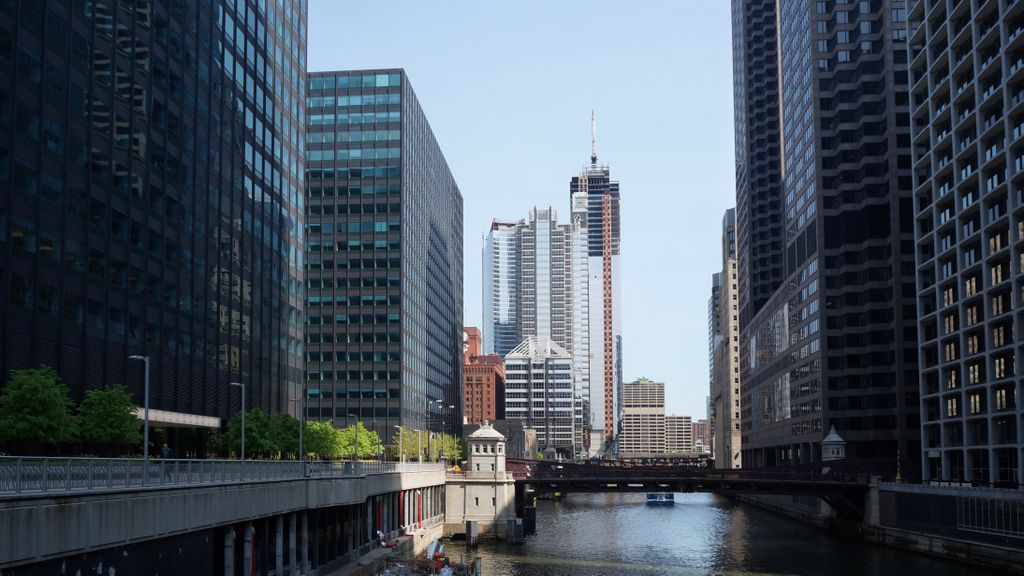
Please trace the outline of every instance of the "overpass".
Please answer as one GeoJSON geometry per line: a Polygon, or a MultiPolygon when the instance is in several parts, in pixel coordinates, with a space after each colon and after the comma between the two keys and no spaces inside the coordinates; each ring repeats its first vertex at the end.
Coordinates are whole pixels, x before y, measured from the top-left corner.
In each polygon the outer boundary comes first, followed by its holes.
{"type": "Polygon", "coordinates": [[[29,570],[95,573],[113,568],[122,573],[249,574],[274,570],[276,574],[301,573],[338,566],[366,551],[377,529],[392,535],[437,524],[438,533],[443,515],[445,474],[441,463],[362,462],[358,463],[189,460],[94,459],[0,458],[0,574],[20,574],[19,566],[29,570]]]}

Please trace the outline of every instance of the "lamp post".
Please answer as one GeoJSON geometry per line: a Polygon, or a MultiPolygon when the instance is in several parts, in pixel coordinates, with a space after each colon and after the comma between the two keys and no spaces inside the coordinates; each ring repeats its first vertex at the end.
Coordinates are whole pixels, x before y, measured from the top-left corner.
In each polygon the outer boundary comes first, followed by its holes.
{"type": "Polygon", "coordinates": [[[377,437],[377,445],[375,454],[375,458],[379,461],[382,461],[381,454],[381,448],[380,435],[377,426],[376,418],[374,417],[372,420],[373,429],[377,437]]]}
{"type": "Polygon", "coordinates": [[[305,397],[305,391],[299,398],[288,398],[292,402],[297,402],[299,405],[300,416],[299,421],[300,425],[299,436],[298,458],[301,465],[304,459],[303,444],[304,419],[305,415],[304,403],[305,397]]]}
{"type": "Polygon", "coordinates": [[[246,388],[244,383],[231,382],[228,386],[238,386],[241,390],[241,454],[240,454],[243,464],[245,460],[245,413],[246,403],[245,399],[246,395],[246,388]]]}
{"type": "Polygon", "coordinates": [[[422,460],[421,431],[418,429],[413,430],[417,433],[417,442],[418,462],[422,464],[422,460]]]}
{"type": "Polygon", "coordinates": [[[398,425],[393,425],[394,428],[398,429],[398,449],[399,461],[404,462],[404,452],[402,444],[402,428],[398,425]]]}
{"type": "Polygon", "coordinates": [[[144,364],[144,462],[143,477],[144,483],[148,484],[149,456],[149,394],[150,372],[149,368],[150,364],[148,355],[133,355],[128,357],[131,360],[142,360],[144,364]]]}

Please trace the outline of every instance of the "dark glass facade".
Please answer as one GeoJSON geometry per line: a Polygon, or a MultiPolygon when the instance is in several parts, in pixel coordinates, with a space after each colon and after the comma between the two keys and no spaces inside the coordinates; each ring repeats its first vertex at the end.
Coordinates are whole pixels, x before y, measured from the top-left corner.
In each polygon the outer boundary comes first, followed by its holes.
{"type": "MultiPolygon", "coordinates": [[[[778,265],[785,281],[743,327],[741,342],[741,388],[743,465],[753,467],[819,460],[821,439],[832,425],[846,441],[849,458],[902,459],[904,475],[917,467],[919,428],[913,222],[905,10],[903,1],[779,0],[777,18],[763,21],[766,28],[777,26],[779,106],[780,143],[778,156],[783,253],[778,265]]],[[[757,30],[747,30],[741,46],[757,38],[757,30]]],[[[737,108],[755,96],[748,91],[737,108]]]]}
{"type": "Polygon", "coordinates": [[[402,69],[310,73],[307,121],[306,361],[307,417],[345,425],[359,419],[388,439],[395,424],[421,429],[460,431],[462,419],[462,196],[402,69]]]}
{"type": "Polygon", "coordinates": [[[148,1],[78,0],[5,2],[0,10],[0,372],[44,364],[56,367],[75,398],[103,385],[126,384],[142,404],[143,366],[128,355],[151,356],[151,408],[225,418],[239,408],[239,395],[227,383],[245,382],[249,406],[277,412],[288,409],[289,386],[297,396],[301,378],[301,283],[303,83],[305,63],[306,3],[256,0],[148,1]]]}

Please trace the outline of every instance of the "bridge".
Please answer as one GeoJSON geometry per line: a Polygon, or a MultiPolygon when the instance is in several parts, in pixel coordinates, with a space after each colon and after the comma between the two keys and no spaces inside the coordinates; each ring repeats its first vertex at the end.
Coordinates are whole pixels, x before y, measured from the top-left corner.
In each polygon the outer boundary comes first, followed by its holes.
{"type": "Polygon", "coordinates": [[[807,496],[819,497],[835,509],[841,516],[852,520],[861,521],[868,507],[866,499],[872,486],[877,486],[877,477],[872,485],[872,476],[863,472],[852,472],[840,469],[822,473],[820,469],[803,468],[794,470],[756,470],[722,469],[669,464],[653,465],[620,465],[613,463],[579,464],[544,462],[509,459],[506,465],[516,479],[517,489],[517,506],[528,506],[527,500],[542,494],[564,494],[576,492],[709,492],[727,495],[745,494],[807,496]]]}
{"type": "Polygon", "coordinates": [[[90,458],[0,458],[0,573],[22,566],[34,571],[95,573],[112,569],[120,573],[182,573],[201,574],[306,573],[341,565],[369,551],[377,529],[393,537],[401,533],[440,533],[443,519],[445,473],[440,463],[362,462],[293,462],[269,461],[100,459],[90,458]]]}

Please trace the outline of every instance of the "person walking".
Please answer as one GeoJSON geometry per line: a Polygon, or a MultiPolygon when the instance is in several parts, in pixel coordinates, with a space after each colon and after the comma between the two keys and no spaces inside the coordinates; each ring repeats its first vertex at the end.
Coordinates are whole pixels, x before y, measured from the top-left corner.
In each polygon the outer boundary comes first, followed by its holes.
{"type": "Polygon", "coordinates": [[[174,455],[167,443],[164,443],[160,451],[162,476],[164,483],[171,479],[172,473],[169,463],[165,461],[175,458],[174,455]]]}

